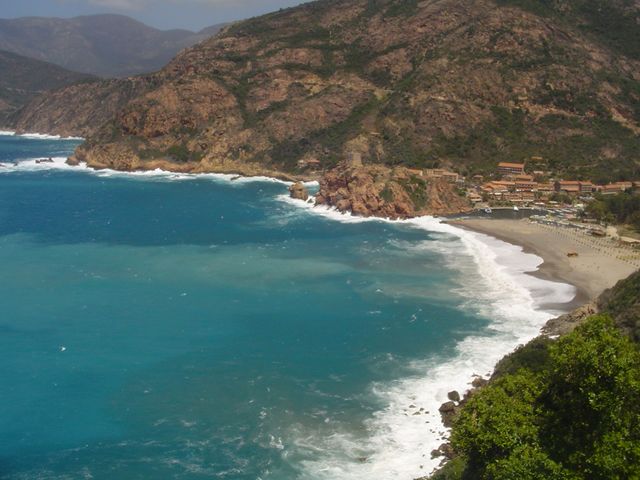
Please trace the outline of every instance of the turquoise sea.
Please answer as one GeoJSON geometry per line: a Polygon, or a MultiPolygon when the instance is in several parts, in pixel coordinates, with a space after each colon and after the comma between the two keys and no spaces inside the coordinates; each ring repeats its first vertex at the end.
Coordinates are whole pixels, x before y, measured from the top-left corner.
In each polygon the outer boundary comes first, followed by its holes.
{"type": "Polygon", "coordinates": [[[128,174],[65,166],[64,159],[80,141],[0,134],[0,478],[11,479],[411,479],[427,473],[439,463],[429,456],[446,435],[436,411],[451,389],[466,389],[474,374],[486,375],[498,357],[532,336],[552,313],[543,309],[545,303],[572,300],[573,287],[538,280],[522,272],[534,270],[541,260],[501,241],[450,227],[428,218],[407,222],[366,221],[287,199],[287,184],[267,179],[235,179],[222,175],[193,176],[155,172],[128,174]],[[54,163],[34,162],[52,156],[54,163]]]}

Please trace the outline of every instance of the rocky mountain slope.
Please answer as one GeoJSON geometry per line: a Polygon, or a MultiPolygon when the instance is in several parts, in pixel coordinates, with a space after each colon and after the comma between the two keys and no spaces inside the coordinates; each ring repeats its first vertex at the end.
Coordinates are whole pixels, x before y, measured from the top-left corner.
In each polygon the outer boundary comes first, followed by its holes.
{"type": "Polygon", "coordinates": [[[31,59],[0,50],[0,99],[0,124],[7,123],[7,119],[18,109],[31,101],[36,97],[46,91],[63,87],[82,82],[91,82],[95,77],[70,71],[49,63],[31,59]]]}
{"type": "MultiPolygon", "coordinates": [[[[640,56],[637,2],[625,0],[469,0],[321,0],[228,26],[213,38],[184,51],[159,72],[142,79],[127,103],[107,123],[82,126],[89,139],[77,152],[77,159],[96,165],[129,170],[154,166],[195,171],[284,172],[303,177],[316,177],[352,155],[359,153],[365,164],[421,168],[444,165],[466,174],[492,170],[497,161],[542,157],[544,166],[577,178],[614,179],[640,175],[640,56]]],[[[27,130],[36,118],[40,129],[70,133],[82,125],[60,122],[61,110],[79,108],[78,91],[65,90],[38,100],[14,120],[19,127],[27,130]]],[[[84,87],[95,93],[115,86],[102,84],[84,87]]]]}
{"type": "Polygon", "coordinates": [[[6,50],[25,56],[56,64],[68,69],[104,77],[121,77],[155,71],[161,68],[182,49],[190,46],[215,34],[221,26],[213,26],[197,33],[186,30],[161,31],[122,15],[92,15],[66,19],[58,18],[30,17],[14,19],[0,19],[0,49],[6,50]]]}

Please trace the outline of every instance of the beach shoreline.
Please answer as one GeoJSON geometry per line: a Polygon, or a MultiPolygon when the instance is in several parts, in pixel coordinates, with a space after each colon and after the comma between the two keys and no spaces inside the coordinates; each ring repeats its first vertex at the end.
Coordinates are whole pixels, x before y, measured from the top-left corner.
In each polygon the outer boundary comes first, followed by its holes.
{"type": "Polygon", "coordinates": [[[582,232],[577,232],[559,227],[545,226],[525,220],[475,218],[450,220],[446,222],[451,225],[493,237],[511,244],[520,246],[525,253],[532,253],[542,258],[543,262],[537,270],[529,273],[542,279],[573,285],[577,290],[576,296],[569,304],[570,309],[576,308],[597,297],[604,291],[637,270],[640,265],[640,251],[634,254],[617,246],[609,240],[596,238],[582,232]],[[569,257],[568,253],[574,253],[578,256],[569,257]]]}

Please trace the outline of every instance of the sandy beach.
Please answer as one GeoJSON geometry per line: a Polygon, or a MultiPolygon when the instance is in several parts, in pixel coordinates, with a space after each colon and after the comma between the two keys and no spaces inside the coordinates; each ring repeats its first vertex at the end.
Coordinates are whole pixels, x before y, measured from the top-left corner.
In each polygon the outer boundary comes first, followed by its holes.
{"type": "Polygon", "coordinates": [[[448,222],[453,225],[489,235],[507,242],[522,246],[524,250],[539,256],[545,261],[534,274],[542,278],[568,283],[575,286],[578,291],[573,303],[581,304],[597,296],[605,290],[640,268],[640,251],[627,247],[620,246],[614,241],[608,238],[598,238],[585,233],[566,228],[544,225],[523,220],[483,219],[462,219],[448,222]],[[568,257],[568,252],[576,252],[577,256],[568,257]]]}

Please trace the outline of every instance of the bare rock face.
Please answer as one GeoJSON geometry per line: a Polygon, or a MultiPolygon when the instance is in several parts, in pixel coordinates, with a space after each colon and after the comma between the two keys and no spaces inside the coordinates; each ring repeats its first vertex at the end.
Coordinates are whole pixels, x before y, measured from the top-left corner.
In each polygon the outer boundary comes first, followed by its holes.
{"type": "Polygon", "coordinates": [[[302,182],[297,182],[291,185],[289,189],[291,198],[297,199],[305,201],[310,197],[306,188],[302,182]]]}
{"type": "Polygon", "coordinates": [[[439,408],[439,412],[440,412],[443,424],[446,427],[451,427],[457,411],[456,405],[453,401],[449,401],[442,404],[439,408]]]}
{"type": "Polygon", "coordinates": [[[600,309],[597,302],[594,300],[568,313],[552,319],[548,321],[542,329],[542,333],[546,335],[563,335],[569,333],[584,321],[588,317],[598,313],[600,309]]]}
{"type": "Polygon", "coordinates": [[[453,186],[441,180],[422,178],[406,168],[390,168],[379,165],[355,166],[347,166],[339,167],[328,172],[320,181],[320,189],[315,203],[333,206],[342,212],[349,211],[356,215],[368,217],[373,216],[396,219],[427,215],[443,215],[467,211],[470,207],[466,199],[459,195],[453,186]]]}
{"type": "Polygon", "coordinates": [[[86,82],[50,92],[39,96],[17,113],[10,126],[20,132],[35,132],[55,134],[63,136],[75,136],[88,137],[96,134],[102,126],[113,119],[115,115],[135,97],[145,92],[149,87],[149,77],[135,77],[126,79],[102,80],[94,82],[86,82]]]}
{"type": "MultiPolygon", "coordinates": [[[[568,144],[575,153],[571,167],[589,166],[590,171],[609,172],[613,164],[616,176],[633,171],[640,145],[636,84],[640,78],[640,59],[632,50],[613,46],[606,33],[582,28],[591,21],[568,2],[550,2],[558,15],[542,16],[516,6],[522,2],[427,0],[417,2],[352,0],[312,2],[228,26],[217,35],[183,51],[160,71],[143,77],[88,83],[41,95],[11,119],[16,129],[84,136],[88,139],[75,156],[109,168],[147,168],[160,163],[171,170],[257,172],[306,178],[326,172],[320,201],[360,215],[405,218],[416,215],[455,213],[467,207],[451,186],[413,176],[400,166],[427,168],[433,164],[471,171],[536,154],[562,167],[568,144]],[[366,168],[335,169],[356,148],[366,168]]],[[[639,10],[634,2],[610,1],[607,14],[614,19],[639,10]]]]}

